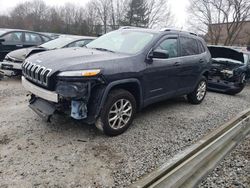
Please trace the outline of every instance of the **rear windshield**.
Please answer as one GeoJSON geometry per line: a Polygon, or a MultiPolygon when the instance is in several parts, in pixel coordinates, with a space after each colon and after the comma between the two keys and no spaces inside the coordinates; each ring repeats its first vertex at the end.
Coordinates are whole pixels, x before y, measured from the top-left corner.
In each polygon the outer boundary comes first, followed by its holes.
{"type": "Polygon", "coordinates": [[[59,37],[59,38],[52,40],[41,45],[40,46],[42,47],[50,50],[55,49],[62,48],[71,43],[77,40],[71,37],[59,37]]]}

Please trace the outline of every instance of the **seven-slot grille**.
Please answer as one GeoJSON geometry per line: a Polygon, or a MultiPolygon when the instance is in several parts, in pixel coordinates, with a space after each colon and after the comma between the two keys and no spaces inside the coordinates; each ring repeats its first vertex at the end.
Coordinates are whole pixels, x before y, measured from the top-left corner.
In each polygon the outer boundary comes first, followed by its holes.
{"type": "Polygon", "coordinates": [[[35,82],[44,86],[48,86],[48,84],[49,76],[52,70],[36,64],[34,63],[28,62],[30,61],[25,61],[22,66],[23,75],[27,78],[35,82]]]}

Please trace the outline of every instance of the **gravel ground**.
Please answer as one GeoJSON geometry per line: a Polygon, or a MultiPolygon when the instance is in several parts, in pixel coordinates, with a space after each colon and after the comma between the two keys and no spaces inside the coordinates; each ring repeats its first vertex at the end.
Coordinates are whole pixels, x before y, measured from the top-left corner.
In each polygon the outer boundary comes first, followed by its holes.
{"type": "Polygon", "coordinates": [[[189,146],[208,133],[243,110],[247,109],[250,105],[250,85],[241,94],[234,96],[225,95],[216,93],[209,93],[202,104],[196,106],[188,104],[183,98],[179,98],[163,102],[149,106],[136,116],[134,123],[128,131],[120,136],[111,138],[105,136],[98,131],[94,126],[84,125],[67,117],[57,116],[53,118],[51,123],[47,123],[42,120],[27,107],[28,102],[28,98],[20,83],[20,79],[5,79],[0,82],[0,181],[0,187],[120,187],[125,187],[163,163],[182,150],[189,146]]]}
{"type": "Polygon", "coordinates": [[[250,186],[250,135],[248,135],[243,142],[238,145],[233,151],[233,152],[224,159],[216,168],[199,186],[201,188],[205,187],[212,188],[219,188],[223,187],[236,188],[249,188],[250,186]]]}

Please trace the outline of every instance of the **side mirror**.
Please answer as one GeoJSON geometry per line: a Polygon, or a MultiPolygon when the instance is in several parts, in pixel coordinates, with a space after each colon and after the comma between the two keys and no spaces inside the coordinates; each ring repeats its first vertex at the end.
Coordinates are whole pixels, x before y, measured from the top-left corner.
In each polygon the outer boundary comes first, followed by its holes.
{"type": "Polygon", "coordinates": [[[149,54],[149,58],[155,58],[164,59],[168,59],[169,57],[169,52],[165,50],[157,49],[153,51],[149,54]]]}

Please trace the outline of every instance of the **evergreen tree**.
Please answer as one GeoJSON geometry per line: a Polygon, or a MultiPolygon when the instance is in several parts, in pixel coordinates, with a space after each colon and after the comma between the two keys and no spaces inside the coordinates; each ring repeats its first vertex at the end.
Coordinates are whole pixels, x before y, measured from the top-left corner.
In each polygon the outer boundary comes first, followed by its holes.
{"type": "Polygon", "coordinates": [[[128,3],[127,14],[126,12],[125,18],[122,24],[124,25],[140,27],[147,27],[148,25],[149,20],[148,17],[148,9],[146,0],[131,0],[129,4],[128,3]]]}

